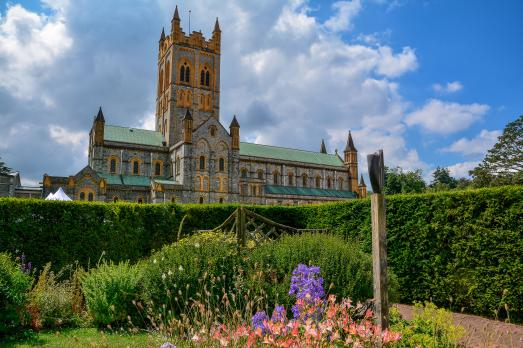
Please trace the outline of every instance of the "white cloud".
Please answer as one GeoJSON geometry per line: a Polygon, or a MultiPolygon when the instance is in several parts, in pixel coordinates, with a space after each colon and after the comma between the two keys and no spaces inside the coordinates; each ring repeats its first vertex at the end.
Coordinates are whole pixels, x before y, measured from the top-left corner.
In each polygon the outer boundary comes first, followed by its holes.
{"type": "Polygon", "coordinates": [[[56,125],[49,125],[49,135],[53,140],[59,144],[82,148],[87,147],[88,132],[83,131],[79,131],[77,132],[71,131],[63,127],[56,125]]]}
{"type": "Polygon", "coordinates": [[[275,32],[286,33],[293,36],[298,37],[308,36],[315,28],[317,23],[314,17],[308,16],[309,8],[306,0],[290,0],[288,4],[284,6],[282,11],[274,27],[275,32]]]}
{"type": "Polygon", "coordinates": [[[440,94],[449,94],[457,92],[463,89],[463,85],[458,81],[454,81],[452,82],[447,82],[446,85],[442,85],[438,83],[434,84],[433,85],[432,87],[434,91],[440,94]]]}
{"type": "Polygon", "coordinates": [[[351,30],[353,26],[352,22],[353,18],[357,16],[361,9],[362,8],[360,0],[354,0],[350,1],[338,1],[332,4],[332,8],[336,10],[336,14],[328,19],[324,24],[327,29],[334,32],[339,32],[344,31],[351,30]]]}
{"type": "Polygon", "coordinates": [[[479,163],[478,161],[468,161],[466,162],[461,162],[447,167],[447,168],[452,176],[456,178],[463,178],[461,177],[470,178],[469,171],[475,168],[479,163]]]}
{"type": "Polygon", "coordinates": [[[422,107],[407,115],[406,122],[409,126],[419,125],[427,131],[442,134],[451,134],[465,129],[483,117],[489,109],[488,105],[474,103],[472,104],[462,104],[451,102],[447,102],[436,99],[431,99],[422,107]]]}
{"type": "Polygon", "coordinates": [[[409,47],[404,47],[402,52],[398,54],[394,54],[389,46],[380,46],[379,49],[380,58],[377,70],[382,75],[393,78],[398,77],[402,75],[407,72],[416,70],[418,65],[417,62],[417,58],[413,49],[409,47]]]}
{"type": "Polygon", "coordinates": [[[483,155],[496,143],[498,138],[502,133],[500,130],[496,130],[490,131],[484,129],[475,137],[471,139],[463,138],[456,141],[448,147],[441,149],[446,152],[451,152],[460,153],[466,155],[483,155]]]}
{"type": "Polygon", "coordinates": [[[37,95],[49,99],[38,87],[40,81],[46,77],[47,69],[51,66],[71,48],[73,41],[69,34],[65,23],[62,19],[61,15],[51,16],[40,15],[29,11],[18,5],[8,5],[6,15],[0,19],[0,59],[3,63],[0,72],[0,85],[16,97],[24,99],[31,99],[37,95]]]}

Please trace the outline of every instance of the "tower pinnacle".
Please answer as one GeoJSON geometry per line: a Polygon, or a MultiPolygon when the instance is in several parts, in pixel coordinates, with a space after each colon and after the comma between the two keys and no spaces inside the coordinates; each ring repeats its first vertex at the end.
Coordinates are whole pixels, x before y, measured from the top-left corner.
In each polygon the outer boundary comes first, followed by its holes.
{"type": "Polygon", "coordinates": [[[212,32],[221,32],[221,30],[219,24],[218,18],[217,16],[214,28],[214,31],[212,32]]]}
{"type": "Polygon", "coordinates": [[[178,12],[178,8],[177,5],[176,5],[173,17],[173,21],[180,21],[180,17],[178,12]]]}
{"type": "Polygon", "coordinates": [[[320,153],[322,153],[326,154],[327,152],[326,147],[324,141],[324,139],[322,139],[320,149],[320,153]]]}

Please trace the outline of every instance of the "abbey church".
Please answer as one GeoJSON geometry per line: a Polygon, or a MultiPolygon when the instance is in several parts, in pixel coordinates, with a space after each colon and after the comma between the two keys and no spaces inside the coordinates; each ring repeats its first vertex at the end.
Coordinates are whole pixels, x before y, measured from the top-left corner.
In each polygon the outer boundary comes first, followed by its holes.
{"type": "Polygon", "coordinates": [[[79,173],[66,177],[43,175],[43,197],[61,187],[70,197],[77,200],[111,202],[124,201],[143,203],[177,202],[182,203],[213,203],[236,202],[255,204],[281,204],[290,205],[315,203],[365,197],[367,193],[362,177],[359,183],[357,153],[350,131],[343,155],[328,153],[322,140],[319,152],[240,142],[240,124],[235,115],[227,130],[220,122],[220,77],[221,31],[217,18],[210,40],[205,38],[199,31],[185,34],[181,25],[177,7],[171,22],[171,30],[167,35],[163,29],[159,42],[155,131],[106,124],[110,119],[100,108],[95,116],[89,137],[88,164],[79,173]]]}

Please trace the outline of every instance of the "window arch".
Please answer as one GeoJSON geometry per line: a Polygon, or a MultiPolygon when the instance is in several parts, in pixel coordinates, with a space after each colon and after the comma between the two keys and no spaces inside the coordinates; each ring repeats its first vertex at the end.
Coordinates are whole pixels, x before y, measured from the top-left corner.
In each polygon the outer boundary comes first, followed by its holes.
{"type": "Polygon", "coordinates": [[[88,195],[88,201],[91,202],[94,200],[94,196],[93,192],[89,192],[88,195]]]}
{"type": "Polygon", "coordinates": [[[181,65],[183,66],[180,66],[180,82],[184,82],[185,80],[185,66],[181,65]]]}
{"type": "Polygon", "coordinates": [[[289,172],[288,175],[288,184],[289,186],[293,186],[294,184],[294,174],[291,172],[289,172]]]}
{"type": "Polygon", "coordinates": [[[220,158],[219,161],[219,171],[221,172],[225,171],[225,162],[224,158],[220,158]]]}
{"type": "Polygon", "coordinates": [[[343,190],[343,179],[344,178],[340,177],[338,179],[338,186],[339,190],[343,190]]]}
{"type": "Polygon", "coordinates": [[[186,60],[183,64],[180,64],[179,73],[179,79],[181,83],[190,83],[190,67],[186,60]]]}
{"type": "Polygon", "coordinates": [[[241,170],[241,178],[247,178],[248,171],[246,171],[248,170],[244,168],[242,169],[241,170]]]}
{"type": "Polygon", "coordinates": [[[205,75],[206,75],[205,78],[205,84],[208,88],[210,85],[210,73],[208,70],[205,75]]]}
{"type": "Polygon", "coordinates": [[[210,74],[209,69],[205,66],[204,66],[201,71],[200,74],[200,85],[203,86],[209,87],[210,85],[210,74]]]}
{"type": "Polygon", "coordinates": [[[321,177],[318,175],[315,180],[316,188],[320,188],[321,186],[321,177]]]}
{"type": "Polygon", "coordinates": [[[200,73],[200,85],[204,85],[205,83],[205,72],[203,68],[200,73]]]}
{"type": "Polygon", "coordinates": [[[206,170],[205,169],[205,156],[201,155],[203,156],[200,156],[199,161],[199,167],[200,171],[206,170]]]}
{"type": "Polygon", "coordinates": [[[303,174],[302,177],[302,185],[303,187],[307,187],[307,183],[308,179],[307,174],[303,174]]]}
{"type": "Polygon", "coordinates": [[[134,159],[131,161],[131,165],[132,175],[139,175],[140,173],[140,160],[138,159],[134,159]]]}
{"type": "Polygon", "coordinates": [[[110,157],[109,160],[109,172],[112,174],[116,174],[118,169],[117,166],[118,168],[117,158],[115,157],[110,157]]]}
{"type": "Polygon", "coordinates": [[[170,63],[167,61],[165,65],[165,77],[164,82],[165,84],[164,89],[167,89],[169,85],[170,79],[170,63]]]}
{"type": "Polygon", "coordinates": [[[273,174],[273,183],[274,185],[278,185],[280,181],[279,174],[279,172],[278,171],[274,171],[273,174]]]}
{"type": "Polygon", "coordinates": [[[332,179],[333,178],[329,177],[327,179],[327,188],[330,189],[332,188],[332,179]]]}
{"type": "Polygon", "coordinates": [[[185,68],[185,82],[188,83],[190,82],[190,68],[191,67],[187,66],[185,68]]]}
{"type": "Polygon", "coordinates": [[[257,177],[259,180],[263,180],[264,174],[263,170],[261,169],[260,168],[257,172],[257,177]]]}
{"type": "Polygon", "coordinates": [[[155,176],[157,176],[161,175],[161,164],[160,162],[156,162],[155,165],[154,172],[155,176]]]}

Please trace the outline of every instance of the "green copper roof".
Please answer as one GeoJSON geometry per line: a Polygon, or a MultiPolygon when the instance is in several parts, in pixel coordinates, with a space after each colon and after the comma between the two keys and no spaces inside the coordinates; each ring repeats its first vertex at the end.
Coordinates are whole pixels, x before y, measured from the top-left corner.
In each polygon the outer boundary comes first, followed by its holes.
{"type": "Polygon", "coordinates": [[[99,176],[105,179],[108,185],[121,185],[122,183],[120,176],[120,175],[109,174],[103,173],[98,173],[99,176]]]}
{"type": "Polygon", "coordinates": [[[154,131],[141,129],[124,127],[119,126],[105,125],[104,128],[104,141],[110,141],[137,144],[143,145],[154,146],[163,146],[163,137],[161,133],[154,131]]]}
{"type": "Polygon", "coordinates": [[[322,165],[336,166],[343,167],[343,162],[336,154],[327,154],[316,152],[280,147],[242,142],[240,144],[240,156],[247,156],[267,158],[274,159],[301,162],[322,165]]]}
{"type": "Polygon", "coordinates": [[[357,198],[354,192],[325,189],[312,188],[296,187],[280,186],[268,185],[265,188],[265,193],[268,194],[289,195],[306,196],[319,196],[324,197],[347,198],[357,198]]]}

